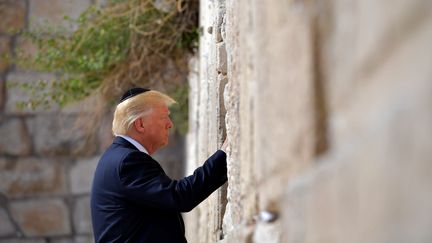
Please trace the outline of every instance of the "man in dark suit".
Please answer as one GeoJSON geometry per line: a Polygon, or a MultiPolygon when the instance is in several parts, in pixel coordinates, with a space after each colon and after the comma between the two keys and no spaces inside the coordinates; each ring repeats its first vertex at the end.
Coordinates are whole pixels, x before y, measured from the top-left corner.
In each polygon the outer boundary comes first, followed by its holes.
{"type": "Polygon", "coordinates": [[[222,149],[217,151],[189,176],[179,180],[173,180],[168,177],[160,165],[150,156],[157,150],[168,143],[168,131],[173,125],[169,115],[168,106],[175,102],[168,96],[159,92],[140,88],[134,88],[125,93],[116,108],[113,121],[113,132],[116,137],[111,145],[102,156],[98,164],[94,177],[91,196],[91,208],[93,228],[95,242],[121,242],[182,243],[186,242],[184,224],[180,212],[187,212],[191,210],[227,181],[226,154],[222,149]]]}

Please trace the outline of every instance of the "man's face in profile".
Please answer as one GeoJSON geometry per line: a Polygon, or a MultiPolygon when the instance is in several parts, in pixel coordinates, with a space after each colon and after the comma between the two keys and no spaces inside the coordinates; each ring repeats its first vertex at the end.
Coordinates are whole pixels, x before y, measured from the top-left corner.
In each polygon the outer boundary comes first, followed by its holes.
{"type": "Polygon", "coordinates": [[[170,113],[168,108],[165,104],[161,104],[156,106],[152,108],[152,112],[147,116],[143,118],[143,124],[148,138],[155,148],[159,148],[164,146],[168,144],[169,129],[173,127],[173,124],[169,116],[170,113]]]}

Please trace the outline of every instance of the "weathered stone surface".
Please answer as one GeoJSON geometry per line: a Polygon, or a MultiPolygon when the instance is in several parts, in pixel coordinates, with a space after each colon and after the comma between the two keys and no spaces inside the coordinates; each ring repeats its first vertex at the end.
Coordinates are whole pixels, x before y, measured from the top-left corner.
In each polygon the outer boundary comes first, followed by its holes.
{"type": "Polygon", "coordinates": [[[2,20],[0,23],[0,33],[7,33],[14,32],[21,29],[25,27],[26,19],[26,7],[25,0],[3,0],[0,4],[0,16],[2,16],[2,20]]]}
{"type": "Polygon", "coordinates": [[[226,74],[227,72],[227,56],[225,44],[223,41],[222,43],[218,43],[216,46],[216,54],[217,52],[216,60],[217,72],[219,73],[226,74]]]}
{"type": "Polygon", "coordinates": [[[69,234],[71,233],[71,228],[68,209],[64,202],[62,200],[54,199],[47,199],[43,200],[39,200],[16,202],[11,203],[11,210],[13,217],[21,229],[25,236],[53,236],[69,234]]]}
{"type": "Polygon", "coordinates": [[[276,4],[266,5],[259,9],[260,13],[257,18],[257,28],[262,31],[262,36],[271,36],[271,39],[261,37],[257,41],[257,70],[256,115],[256,127],[261,128],[257,131],[255,147],[259,180],[273,177],[275,173],[289,169],[293,172],[306,166],[312,160],[314,143],[314,118],[313,97],[314,93],[313,78],[313,52],[309,9],[301,3],[298,9],[293,7],[287,11],[276,4]],[[278,63],[285,63],[282,65],[274,65],[278,63]],[[270,50],[265,46],[271,46],[270,50]]]}
{"type": "Polygon", "coordinates": [[[225,9],[225,1],[217,1],[217,3],[215,7],[216,8],[214,17],[215,17],[213,25],[213,29],[215,30],[215,42],[218,43],[223,41],[222,35],[222,31],[224,27],[224,18],[226,10],[225,9]]]}
{"type": "Polygon", "coordinates": [[[74,1],[64,0],[54,0],[46,1],[34,0],[30,0],[29,3],[30,25],[30,29],[33,30],[39,29],[44,27],[48,24],[53,25],[58,28],[61,28],[68,31],[72,30],[76,27],[71,25],[69,22],[64,19],[65,16],[75,19],[85,10],[90,6],[91,2],[90,0],[78,0],[74,1]]]}
{"type": "MultiPolygon", "coordinates": [[[[1,76],[0,79],[0,111],[3,111],[3,107],[5,102],[5,81],[1,76]]],[[[2,121],[0,118],[0,122],[2,121]]]]}
{"type": "Polygon", "coordinates": [[[173,2],[172,2],[165,0],[155,0],[154,5],[159,11],[166,12],[166,13],[171,11],[175,6],[174,6],[173,2]]]}
{"type": "Polygon", "coordinates": [[[27,155],[30,151],[30,143],[27,132],[21,119],[15,118],[17,119],[6,119],[0,122],[0,134],[2,134],[0,137],[0,153],[10,155],[27,155]]]}
{"type": "Polygon", "coordinates": [[[89,159],[78,161],[71,169],[69,173],[70,182],[71,188],[71,192],[75,194],[85,193],[89,193],[91,189],[91,185],[93,177],[99,158],[100,157],[95,157],[89,159]]]}
{"type": "MultiPolygon", "coordinates": [[[[224,218],[223,217],[224,234],[228,239],[237,234],[236,231],[249,226],[253,220],[253,216],[257,213],[257,197],[256,182],[257,178],[254,166],[255,157],[253,145],[255,136],[254,125],[255,121],[254,112],[256,108],[253,102],[253,97],[257,92],[252,88],[255,88],[256,72],[251,68],[255,66],[256,52],[251,48],[256,39],[252,37],[252,32],[245,30],[246,24],[252,21],[250,13],[252,6],[244,1],[243,2],[227,3],[226,23],[225,25],[227,33],[232,31],[233,33],[247,31],[240,35],[227,35],[224,40],[227,50],[227,61],[228,83],[225,88],[224,95],[226,112],[225,123],[226,121],[227,138],[229,142],[228,151],[228,188],[227,197],[228,201],[224,218]],[[244,11],[239,8],[241,5],[245,6],[244,11]],[[241,48],[235,48],[235,46],[241,46],[241,48]],[[235,60],[243,60],[241,63],[235,60]],[[240,24],[234,25],[235,21],[240,24]]],[[[243,238],[242,241],[248,242],[248,239],[243,238]]]]}
{"type": "Polygon", "coordinates": [[[95,151],[95,147],[94,143],[86,143],[83,129],[77,126],[76,122],[77,116],[59,116],[51,113],[43,116],[35,116],[37,117],[27,119],[27,125],[31,136],[33,140],[34,149],[37,154],[55,154],[59,155],[82,154],[91,154],[95,151]]]}
{"type": "Polygon", "coordinates": [[[25,158],[16,160],[8,159],[0,159],[0,190],[8,196],[12,198],[35,195],[53,195],[66,193],[66,185],[65,168],[64,163],[60,163],[47,159],[25,158]]]}
{"type": "Polygon", "coordinates": [[[0,208],[0,237],[2,237],[14,234],[15,233],[15,229],[9,218],[9,217],[5,209],[4,208],[0,208]]]}
{"type": "Polygon", "coordinates": [[[8,67],[9,66],[9,62],[7,59],[7,58],[11,58],[11,48],[10,42],[11,42],[9,37],[0,37],[0,73],[4,72],[8,67]]]}
{"type": "Polygon", "coordinates": [[[95,240],[91,237],[93,236],[80,235],[72,238],[68,238],[54,239],[51,241],[49,242],[56,243],[93,243],[94,241],[95,240]]]}
{"type": "Polygon", "coordinates": [[[226,235],[225,235],[223,240],[217,242],[220,243],[249,243],[253,242],[253,237],[254,227],[252,226],[245,226],[243,227],[239,227],[234,231],[230,233],[232,234],[226,235]]]}
{"type": "Polygon", "coordinates": [[[98,137],[98,141],[99,145],[97,149],[98,152],[99,150],[99,153],[103,153],[112,143],[114,136],[112,133],[112,123],[113,115],[112,117],[113,112],[108,115],[104,117],[101,121],[99,125],[99,130],[97,135],[98,137]]]}
{"type": "MultiPolygon", "coordinates": [[[[343,69],[352,64],[350,77],[336,76],[340,82],[347,82],[344,86],[336,84],[337,80],[332,79],[327,89],[331,90],[331,114],[332,148],[328,155],[316,162],[320,166],[306,175],[290,182],[290,189],[286,197],[286,213],[284,217],[284,228],[288,229],[285,236],[285,242],[428,242],[432,240],[432,234],[428,229],[432,224],[432,220],[429,216],[432,211],[432,193],[426,187],[431,184],[431,164],[430,135],[432,131],[432,113],[429,108],[432,98],[431,72],[428,67],[432,64],[432,60],[424,55],[422,49],[432,41],[432,32],[429,21],[419,25],[414,35],[402,41],[393,39],[377,44],[384,46],[371,53],[371,58],[380,60],[373,69],[363,69],[364,62],[352,59],[350,64],[334,65],[327,71],[336,75],[345,74],[343,69]],[[390,54],[385,52],[386,45],[395,45],[390,54]]],[[[353,19],[345,14],[336,12],[337,18],[346,17],[349,23],[359,21],[364,24],[369,22],[365,19],[353,19]]],[[[351,58],[350,54],[333,56],[324,56],[324,58],[351,58]]],[[[331,41],[342,42],[344,38],[338,37],[331,41]]],[[[379,30],[379,35],[386,34],[384,30],[379,30]]],[[[422,13],[412,11],[411,16],[422,13]]],[[[412,21],[418,21],[416,16],[412,21]]]]}
{"type": "MultiPolygon", "coordinates": [[[[202,0],[200,23],[204,29],[212,26],[212,33],[204,32],[200,40],[200,81],[191,86],[193,141],[188,154],[195,164],[212,150],[217,142],[215,125],[218,121],[215,97],[218,89],[214,85],[219,78],[214,74],[222,71],[220,46],[225,45],[226,51],[228,84],[224,93],[227,112],[225,119],[229,142],[228,155],[228,202],[224,220],[224,242],[430,242],[432,238],[431,230],[432,195],[427,186],[431,184],[430,154],[432,117],[431,58],[423,53],[432,43],[431,2],[419,0],[409,1],[398,0],[390,4],[382,1],[352,1],[334,0],[326,3],[305,1],[245,1],[223,1],[226,5],[226,14],[217,11],[220,1],[208,1],[202,0]],[[253,222],[254,214],[264,210],[275,210],[280,216],[276,222],[266,224],[253,222]],[[221,18],[223,25],[224,29],[218,30],[221,18]],[[289,185],[290,189],[285,197],[284,192],[289,185]]],[[[214,228],[219,203],[209,197],[188,221],[188,240],[195,242],[211,242],[220,232],[214,228]]]]}
{"type": "Polygon", "coordinates": [[[275,222],[277,223],[258,223],[254,231],[253,240],[253,242],[255,242],[276,243],[281,242],[281,231],[280,222],[275,222]]]}
{"type": "MultiPolygon", "coordinates": [[[[43,107],[37,107],[35,110],[30,107],[23,107],[23,109],[19,108],[17,104],[28,101],[31,97],[31,93],[22,87],[22,85],[35,85],[40,81],[52,82],[56,77],[52,74],[46,74],[31,72],[12,72],[7,75],[7,99],[5,109],[6,113],[11,114],[34,114],[37,112],[42,112],[58,110],[58,106],[55,104],[51,104],[51,108],[47,109],[43,107]]],[[[38,95],[44,92],[38,90],[38,95]]]]}
{"type": "MultiPolygon", "coordinates": [[[[38,50],[38,46],[29,39],[24,37],[19,36],[16,40],[15,54],[21,59],[19,60],[31,60],[35,58],[37,54],[38,50]]],[[[24,72],[27,71],[34,69],[30,64],[20,62],[15,64],[15,70],[22,71],[24,72]]]]}
{"type": "MultiPolygon", "coordinates": [[[[328,97],[329,106],[341,108],[351,99],[352,90],[362,86],[365,77],[359,78],[360,74],[366,76],[374,71],[388,58],[399,45],[404,43],[411,36],[416,36],[411,32],[416,32],[424,26],[428,26],[430,21],[428,17],[432,7],[430,1],[415,0],[408,2],[400,0],[393,2],[391,12],[381,13],[390,7],[384,2],[362,1],[357,4],[353,2],[333,1],[333,4],[322,5],[324,13],[335,13],[330,17],[320,19],[324,24],[322,40],[322,50],[327,58],[321,62],[325,69],[325,78],[332,88],[327,91],[332,95],[328,97]],[[355,78],[356,82],[346,82],[355,78]],[[353,50],[348,53],[344,50],[353,50]]],[[[323,13],[323,17],[328,16],[323,13]]]]}
{"type": "Polygon", "coordinates": [[[1,242],[10,243],[45,243],[47,242],[43,239],[35,238],[31,239],[15,238],[5,238],[0,240],[1,242]]]}
{"type": "Polygon", "coordinates": [[[77,233],[81,234],[92,233],[91,215],[90,208],[90,198],[88,197],[83,197],[76,200],[73,213],[73,219],[75,230],[77,233]]]}
{"type": "Polygon", "coordinates": [[[91,116],[91,114],[95,114],[99,108],[103,106],[106,105],[101,103],[106,101],[98,100],[99,97],[96,95],[92,95],[92,96],[87,97],[83,100],[70,103],[63,107],[62,106],[61,112],[64,114],[79,114],[91,116]]]}
{"type": "MultiPolygon", "coordinates": [[[[202,3],[200,11],[202,18],[199,23],[206,29],[211,31],[205,32],[200,40],[200,51],[199,56],[200,60],[199,71],[199,78],[194,79],[192,70],[191,92],[197,92],[197,96],[192,96],[190,100],[190,116],[193,123],[190,124],[190,128],[196,141],[191,142],[196,145],[193,151],[189,151],[192,157],[191,162],[188,166],[188,171],[192,171],[219,148],[223,141],[225,133],[223,123],[224,123],[225,111],[221,106],[223,105],[223,92],[227,80],[222,73],[227,71],[223,69],[226,64],[226,54],[222,53],[224,48],[223,43],[217,43],[216,38],[220,37],[220,28],[219,23],[222,20],[215,20],[215,15],[218,10],[222,17],[224,10],[222,1],[212,1],[210,2],[202,3]],[[221,47],[218,54],[215,45],[221,47]],[[219,57],[219,62],[217,62],[217,54],[219,57]]],[[[188,240],[195,243],[216,242],[222,237],[222,218],[225,211],[226,197],[226,190],[218,190],[189,214],[186,219],[188,240]],[[193,229],[188,229],[189,224],[193,229]]]]}

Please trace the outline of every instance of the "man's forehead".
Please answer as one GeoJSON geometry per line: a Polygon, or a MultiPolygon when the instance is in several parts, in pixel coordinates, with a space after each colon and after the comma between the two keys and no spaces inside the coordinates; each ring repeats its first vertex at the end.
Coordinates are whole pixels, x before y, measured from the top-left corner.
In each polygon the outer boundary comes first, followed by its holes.
{"type": "Polygon", "coordinates": [[[161,112],[168,113],[170,113],[168,106],[165,104],[156,104],[158,105],[154,105],[153,108],[153,109],[157,110],[161,112]]]}

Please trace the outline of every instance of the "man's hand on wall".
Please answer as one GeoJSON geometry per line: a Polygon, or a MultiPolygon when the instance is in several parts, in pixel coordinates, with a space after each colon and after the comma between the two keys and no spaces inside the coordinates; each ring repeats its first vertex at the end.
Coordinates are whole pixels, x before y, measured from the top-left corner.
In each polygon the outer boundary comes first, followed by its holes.
{"type": "Polygon", "coordinates": [[[221,150],[225,152],[226,154],[227,150],[228,144],[228,139],[226,138],[221,148],[221,150]]]}

